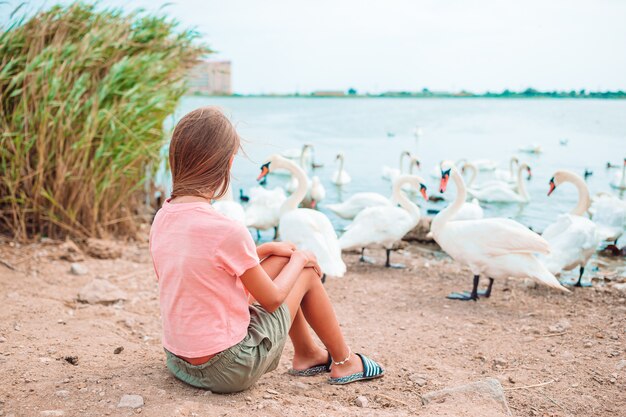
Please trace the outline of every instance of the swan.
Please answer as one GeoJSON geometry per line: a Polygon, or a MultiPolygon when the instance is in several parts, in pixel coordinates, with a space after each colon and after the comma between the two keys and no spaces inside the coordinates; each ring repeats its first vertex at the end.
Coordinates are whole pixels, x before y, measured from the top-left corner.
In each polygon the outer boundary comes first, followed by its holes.
{"type": "Polygon", "coordinates": [[[624,160],[621,173],[615,173],[614,177],[610,184],[613,188],[621,190],[626,190],[626,158],[624,158],[624,160]]]}
{"type": "Polygon", "coordinates": [[[493,172],[495,178],[498,180],[511,183],[515,183],[515,169],[518,164],[519,166],[519,159],[514,156],[510,158],[509,166],[509,170],[505,170],[497,169],[493,172]]]}
{"type": "Polygon", "coordinates": [[[351,178],[349,174],[344,169],[344,157],[343,153],[338,153],[335,160],[339,160],[339,166],[338,170],[334,172],[331,181],[336,185],[345,185],[351,182],[351,178]]]}
{"type": "Polygon", "coordinates": [[[603,241],[612,241],[615,245],[622,235],[626,226],[626,202],[613,195],[606,193],[600,193],[592,199],[592,203],[589,209],[593,222],[597,225],[599,238],[603,241]]]}
{"type": "Polygon", "coordinates": [[[234,201],[231,187],[229,187],[227,191],[221,199],[214,201],[212,205],[215,210],[221,214],[246,226],[245,212],[242,206],[238,203],[234,201]]]}
{"type": "Polygon", "coordinates": [[[479,159],[475,160],[472,160],[471,163],[475,166],[476,166],[479,171],[494,171],[498,166],[498,162],[487,159],[479,159]]]}
{"type": "MultiPolygon", "coordinates": [[[[281,154],[284,158],[291,160],[295,162],[300,161],[301,166],[306,170],[309,165],[313,166],[311,155],[313,151],[313,144],[305,144],[300,148],[293,148],[284,150],[281,154]]],[[[290,173],[288,171],[281,169],[272,171],[272,174],[279,175],[287,175],[290,173]]]]}
{"type": "Polygon", "coordinates": [[[410,152],[405,150],[401,152],[400,157],[399,169],[392,168],[388,166],[383,166],[382,171],[382,175],[381,175],[383,179],[392,181],[394,177],[401,175],[403,172],[403,161],[405,157],[411,158],[410,152]]]}
{"type": "Polygon", "coordinates": [[[519,148],[518,150],[521,152],[529,153],[534,154],[538,154],[542,153],[542,148],[539,144],[533,143],[534,144],[527,145],[519,148]]]}
{"type": "Polygon", "coordinates": [[[392,199],[398,203],[399,207],[394,205],[370,207],[358,213],[339,240],[339,245],[342,250],[358,248],[362,249],[360,261],[364,261],[363,252],[365,247],[376,245],[382,246],[386,251],[386,267],[399,267],[390,263],[390,253],[394,243],[401,239],[418,224],[421,215],[419,207],[409,200],[402,190],[402,184],[409,184],[420,191],[425,200],[427,200],[426,187],[422,178],[411,175],[401,175],[394,180],[393,185],[392,199]]]}
{"type": "Polygon", "coordinates": [[[267,230],[273,228],[275,232],[274,239],[276,239],[278,234],[278,229],[280,208],[282,204],[287,198],[284,190],[280,186],[272,190],[268,190],[262,187],[254,187],[249,192],[249,203],[245,210],[246,226],[257,229],[257,237],[260,238],[259,230],[267,230]]]}
{"type": "Polygon", "coordinates": [[[268,174],[273,169],[286,169],[298,179],[299,187],[291,196],[284,201],[280,208],[279,233],[282,240],[292,242],[300,249],[312,251],[316,256],[322,271],[329,276],[342,277],[346,271],[346,266],[341,257],[341,250],[339,246],[337,236],[329,219],[323,213],[310,209],[297,207],[307,194],[306,175],[302,168],[295,163],[277,154],[268,157],[267,162],[261,166],[261,173],[256,180],[260,180],[268,174]]]}
{"type": "MultiPolygon", "coordinates": [[[[441,177],[441,165],[445,162],[447,162],[445,160],[441,160],[440,162],[433,167],[430,173],[430,175],[433,179],[437,179],[438,181],[441,177]]],[[[469,161],[465,158],[462,158],[453,163],[456,167],[461,167],[469,161]]]]}
{"type": "MultiPolygon", "coordinates": [[[[303,148],[299,156],[296,160],[299,160],[300,167],[304,170],[306,176],[306,170],[309,164],[308,154],[310,149],[312,149],[312,145],[303,145],[303,148]]],[[[291,175],[290,179],[287,184],[286,187],[287,192],[292,193],[298,188],[298,182],[297,178],[291,175]]],[[[307,186],[310,193],[311,182],[310,184],[309,180],[307,176],[307,186]]],[[[283,169],[279,171],[284,171],[283,169]]],[[[310,198],[308,200],[310,203],[310,198]]]]}
{"type": "Polygon", "coordinates": [[[482,208],[479,203],[478,199],[473,198],[471,202],[464,202],[461,208],[455,216],[450,220],[471,220],[482,219],[484,216],[484,212],[482,208]]]}
{"type": "Polygon", "coordinates": [[[469,170],[471,174],[466,184],[467,189],[471,192],[472,191],[481,190],[485,188],[497,186],[498,187],[507,187],[511,189],[511,190],[515,190],[516,186],[517,186],[516,182],[512,183],[504,181],[492,179],[476,184],[475,183],[478,174],[478,170],[475,165],[471,162],[466,162],[461,168],[461,174],[464,175],[469,170]]]}
{"type": "Polygon", "coordinates": [[[392,206],[392,203],[390,199],[374,192],[360,192],[352,195],[345,201],[341,203],[329,204],[324,206],[340,217],[349,220],[354,219],[358,213],[367,208],[379,206],[392,206]]]}
{"type": "Polygon", "coordinates": [[[527,193],[521,171],[526,170],[530,179],[531,175],[531,168],[525,163],[521,163],[518,168],[517,183],[517,191],[511,190],[508,185],[501,183],[493,184],[480,189],[468,189],[467,193],[480,201],[489,202],[514,203],[526,203],[530,201],[530,197],[527,193]]]}
{"type": "Polygon", "coordinates": [[[590,220],[583,216],[590,207],[589,191],[583,179],[578,175],[570,171],[558,170],[550,180],[549,196],[553,193],[557,186],[566,182],[570,182],[576,186],[579,196],[578,203],[571,213],[559,215],[555,223],[548,226],[542,235],[550,244],[551,252],[547,255],[541,255],[539,258],[551,273],[557,275],[563,270],[568,271],[578,267],[580,272],[578,281],[574,286],[583,286],[581,282],[586,264],[595,251],[599,241],[597,234],[597,226],[590,220]]]}
{"type": "Polygon", "coordinates": [[[305,198],[306,204],[309,207],[315,209],[320,202],[325,199],[326,191],[318,176],[313,176],[311,180],[310,186],[307,194],[305,198]]]}
{"type": "Polygon", "coordinates": [[[413,130],[413,135],[417,138],[421,137],[423,134],[423,130],[420,126],[416,126],[413,130]]]}
{"type": "Polygon", "coordinates": [[[556,289],[568,292],[534,255],[536,253],[549,253],[549,245],[546,240],[519,223],[509,219],[497,218],[457,221],[451,220],[461,207],[467,196],[464,182],[454,165],[444,162],[441,175],[440,191],[445,192],[450,176],[456,185],[456,197],[453,203],[437,214],[430,225],[434,240],[456,261],[468,266],[474,275],[473,288],[470,293],[452,293],[447,298],[461,300],[477,300],[479,295],[489,297],[494,279],[513,277],[530,277],[556,289]],[[479,275],[486,275],[489,279],[489,286],[485,293],[478,294],[479,275]]]}

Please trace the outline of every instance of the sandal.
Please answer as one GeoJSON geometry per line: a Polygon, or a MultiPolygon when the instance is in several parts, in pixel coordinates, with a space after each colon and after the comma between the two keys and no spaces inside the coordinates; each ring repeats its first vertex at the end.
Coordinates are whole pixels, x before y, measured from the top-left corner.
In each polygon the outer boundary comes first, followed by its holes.
{"type": "Polygon", "coordinates": [[[328,382],[333,385],[343,385],[358,381],[375,379],[384,376],[384,369],[377,363],[364,355],[357,353],[356,355],[360,357],[363,364],[363,372],[359,372],[354,374],[342,377],[336,378],[329,378],[328,382]]]}
{"type": "Polygon", "coordinates": [[[326,363],[313,366],[304,370],[289,369],[287,374],[294,376],[312,376],[317,375],[323,373],[330,372],[330,367],[332,363],[332,359],[330,354],[328,354],[328,359],[326,363]]]}

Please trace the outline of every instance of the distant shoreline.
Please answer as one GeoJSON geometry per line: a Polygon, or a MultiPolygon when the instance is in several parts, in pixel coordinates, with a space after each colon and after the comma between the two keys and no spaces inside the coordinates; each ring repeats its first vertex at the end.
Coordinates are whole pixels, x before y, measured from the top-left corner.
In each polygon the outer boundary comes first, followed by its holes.
{"type": "Polygon", "coordinates": [[[188,94],[183,97],[199,97],[222,98],[268,98],[283,99],[287,98],[308,99],[404,99],[490,99],[513,100],[535,100],[539,99],[544,100],[622,100],[626,99],[626,93],[622,96],[611,96],[607,97],[599,96],[545,96],[541,95],[535,96],[526,96],[522,95],[510,96],[486,95],[469,95],[465,96],[459,95],[435,95],[431,96],[413,95],[345,95],[341,96],[329,95],[300,95],[290,94],[286,95],[268,94],[255,94],[245,95],[241,94],[223,95],[195,94],[188,94]]]}

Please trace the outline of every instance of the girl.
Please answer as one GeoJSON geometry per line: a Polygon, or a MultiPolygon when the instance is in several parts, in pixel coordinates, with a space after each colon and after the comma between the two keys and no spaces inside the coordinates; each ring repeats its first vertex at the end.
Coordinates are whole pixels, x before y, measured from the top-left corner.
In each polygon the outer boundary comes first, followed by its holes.
{"type": "Polygon", "coordinates": [[[187,114],[175,128],[169,150],[169,159],[173,180],[172,196],[157,213],[151,229],[150,249],[159,286],[164,345],[168,368],[179,379],[194,386],[220,393],[238,392],[247,389],[263,375],[277,367],[288,333],[295,350],[290,375],[305,376],[330,372],[329,383],[342,384],[384,376],[384,371],[377,363],[363,355],[355,354],[345,342],[331,304],[320,279],[321,272],[313,253],[299,250],[290,243],[267,243],[256,247],[248,231],[244,226],[217,213],[211,206],[211,201],[222,197],[229,188],[231,166],[240,146],[239,136],[227,118],[216,108],[204,107],[187,114]],[[312,326],[327,350],[316,345],[307,326],[312,326]],[[254,305],[248,302],[253,297],[254,305]]]}

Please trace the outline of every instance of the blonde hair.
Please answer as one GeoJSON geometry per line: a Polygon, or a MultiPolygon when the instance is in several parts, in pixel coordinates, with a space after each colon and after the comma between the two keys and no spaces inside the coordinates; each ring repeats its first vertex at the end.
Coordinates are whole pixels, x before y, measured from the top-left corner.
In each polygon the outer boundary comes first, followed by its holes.
{"type": "Polygon", "coordinates": [[[240,138],[232,124],[218,108],[209,106],[196,109],[186,115],[179,121],[174,130],[169,149],[169,160],[173,181],[172,198],[188,195],[214,199],[219,199],[225,195],[230,185],[230,160],[240,148],[240,138]]]}

